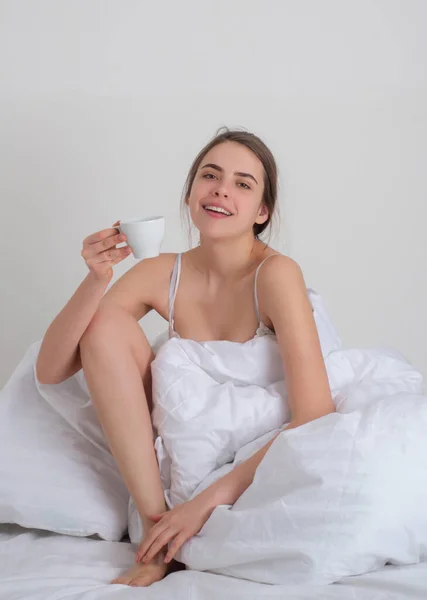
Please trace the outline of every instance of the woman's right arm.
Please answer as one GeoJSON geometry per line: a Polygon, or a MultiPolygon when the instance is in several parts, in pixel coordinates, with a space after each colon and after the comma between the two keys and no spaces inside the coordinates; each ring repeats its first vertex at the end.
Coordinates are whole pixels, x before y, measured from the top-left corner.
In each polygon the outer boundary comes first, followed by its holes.
{"type": "Polygon", "coordinates": [[[81,369],[79,342],[92,319],[104,294],[109,282],[98,278],[90,271],[74,294],[62,310],[56,317],[47,329],[42,342],[36,364],[36,374],[40,383],[59,383],[70,377],[81,369]]]}
{"type": "Polygon", "coordinates": [[[116,245],[126,240],[121,238],[117,228],[112,228],[103,230],[89,236],[84,240],[81,254],[89,268],[89,272],[72,297],[49,326],[42,340],[36,364],[36,375],[39,382],[48,384],[59,383],[70,377],[81,369],[79,342],[97,310],[112,277],[113,273],[112,265],[116,264],[130,254],[130,249],[127,245],[116,249],[116,245]]]}

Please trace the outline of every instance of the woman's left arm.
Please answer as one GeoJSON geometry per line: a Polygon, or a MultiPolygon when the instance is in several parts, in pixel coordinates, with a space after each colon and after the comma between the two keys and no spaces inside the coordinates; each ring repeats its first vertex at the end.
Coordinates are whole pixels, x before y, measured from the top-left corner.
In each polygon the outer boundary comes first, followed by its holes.
{"type": "MultiPolygon", "coordinates": [[[[266,262],[258,277],[258,298],[274,327],[282,358],[291,416],[291,421],[284,429],[293,428],[326,415],[335,411],[317,329],[301,268],[292,258],[282,255],[277,255],[266,262]]],[[[233,504],[252,482],[257,467],[280,432],[252,456],[203,491],[196,497],[164,514],[159,523],[152,530],[140,549],[140,557],[148,554],[148,560],[166,543],[174,536],[174,541],[169,549],[168,558],[172,558],[180,546],[188,539],[199,531],[217,505],[224,504],[233,504]]]]}
{"type": "Polygon", "coordinates": [[[278,255],[269,259],[259,274],[259,288],[258,297],[267,315],[272,321],[276,334],[282,358],[290,411],[292,420],[289,428],[301,425],[335,411],[317,328],[303,275],[298,263],[289,257],[282,255],[278,255]]]}
{"type": "MultiPolygon", "coordinates": [[[[258,299],[266,314],[272,322],[281,353],[292,421],[283,429],[291,429],[335,411],[318,333],[302,270],[296,261],[284,255],[279,255],[270,258],[259,272],[258,281],[258,299]]],[[[213,504],[233,504],[252,482],[257,467],[280,432],[264,446],[248,459],[236,467],[229,473],[204,490],[206,502],[213,504]]]]}

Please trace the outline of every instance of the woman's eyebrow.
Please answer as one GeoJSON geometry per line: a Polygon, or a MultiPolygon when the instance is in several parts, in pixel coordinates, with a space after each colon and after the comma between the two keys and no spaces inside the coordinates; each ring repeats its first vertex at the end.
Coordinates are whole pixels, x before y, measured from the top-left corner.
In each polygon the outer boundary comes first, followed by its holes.
{"type": "MultiPolygon", "coordinates": [[[[243,177],[245,177],[253,179],[258,186],[258,183],[254,176],[248,173],[240,172],[236,172],[233,174],[243,177]]],[[[219,166],[215,164],[211,163],[206,163],[201,169],[208,167],[212,168],[220,172],[223,172],[223,169],[219,166]]]]}

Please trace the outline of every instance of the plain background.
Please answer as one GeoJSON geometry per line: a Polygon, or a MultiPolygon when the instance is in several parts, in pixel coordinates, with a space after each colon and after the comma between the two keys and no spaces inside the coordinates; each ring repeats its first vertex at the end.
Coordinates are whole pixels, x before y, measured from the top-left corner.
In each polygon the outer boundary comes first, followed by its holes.
{"type": "MultiPolygon", "coordinates": [[[[320,293],[346,347],[389,346],[399,351],[426,377],[427,371],[426,263],[427,183],[427,3],[422,0],[269,0],[187,0],[160,2],[128,0],[0,1],[0,193],[1,203],[0,386],[4,385],[29,345],[40,338],[89,271],[80,255],[83,238],[127,216],[164,214],[167,220],[163,252],[188,250],[188,233],[180,215],[181,192],[191,161],[221,125],[244,128],[259,135],[272,149],[280,170],[280,232],[270,244],[300,262],[307,285],[320,293]]],[[[168,324],[153,312],[140,322],[151,340],[168,324]]],[[[115,268],[114,281],[136,262],[131,256],[115,268]]]]}

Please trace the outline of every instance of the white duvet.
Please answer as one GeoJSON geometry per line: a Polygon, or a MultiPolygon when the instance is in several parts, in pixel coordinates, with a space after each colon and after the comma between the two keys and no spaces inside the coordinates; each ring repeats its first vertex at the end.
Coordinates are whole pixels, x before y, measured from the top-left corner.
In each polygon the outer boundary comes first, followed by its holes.
{"type": "MultiPolygon", "coordinates": [[[[204,570],[269,584],[311,584],[330,583],[344,577],[378,569],[388,562],[399,565],[417,563],[427,552],[427,399],[423,394],[423,378],[398,352],[385,348],[344,350],[318,294],[309,288],[331,390],[338,411],[293,430],[279,432],[290,419],[281,355],[275,336],[263,335],[242,344],[224,341],[204,342],[172,338],[161,346],[152,365],[154,404],[153,420],[157,432],[156,447],[167,504],[172,507],[191,498],[252,454],[280,432],[257,469],[253,483],[233,506],[218,506],[200,532],[185,544],[177,556],[190,569],[204,570]]],[[[136,540],[141,533],[131,526],[131,539],[136,540]]]]}
{"type": "Polygon", "coordinates": [[[335,585],[325,586],[272,586],[214,574],[188,570],[174,573],[147,588],[138,588],[108,583],[133,564],[136,546],[125,542],[111,542],[24,529],[14,526],[0,525],[0,600],[270,600],[321,600],[424,600],[427,596],[427,562],[405,567],[388,566],[376,572],[345,579],[335,585]]]}

